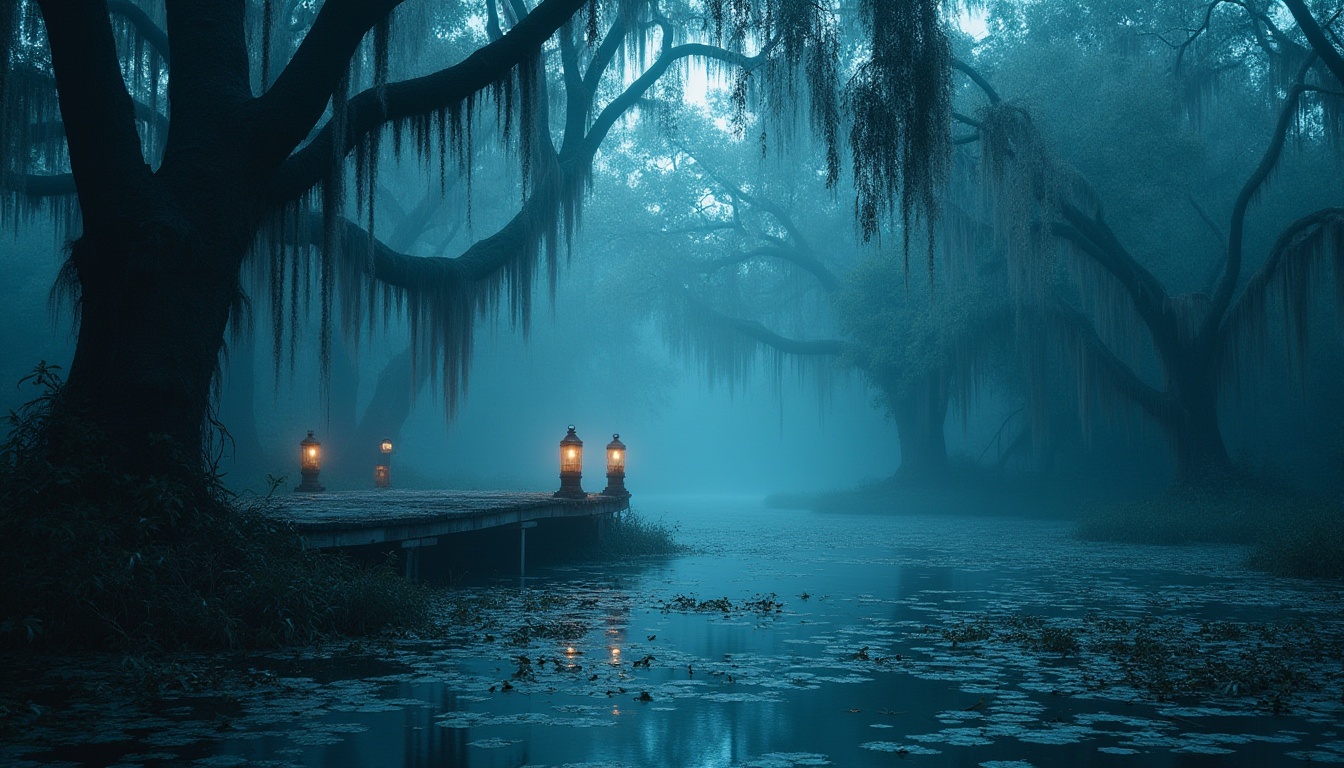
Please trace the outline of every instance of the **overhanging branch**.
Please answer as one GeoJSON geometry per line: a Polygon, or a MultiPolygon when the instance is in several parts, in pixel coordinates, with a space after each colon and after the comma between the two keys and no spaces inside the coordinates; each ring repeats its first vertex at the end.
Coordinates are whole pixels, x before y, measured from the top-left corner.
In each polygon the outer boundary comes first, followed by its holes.
{"type": "Polygon", "coordinates": [[[743,335],[761,344],[786,354],[802,356],[838,356],[844,353],[845,343],[839,340],[803,340],[788,338],[768,329],[758,321],[735,318],[711,309],[706,308],[701,310],[713,322],[743,335]]]}
{"type": "MultiPolygon", "coordinates": [[[[370,133],[388,122],[450,108],[492,84],[540,50],[545,41],[588,0],[545,0],[501,38],[481,47],[455,65],[419,77],[364,91],[349,100],[343,126],[326,125],[308,145],[288,157],[278,170],[271,194],[275,203],[285,203],[308,191],[328,174],[333,156],[343,156],[370,133]],[[343,137],[343,146],[335,147],[337,136],[343,137]]],[[[324,77],[312,84],[299,77],[303,70],[286,77],[287,70],[270,90],[261,96],[262,115],[258,125],[258,140],[266,144],[267,151],[284,155],[296,147],[317,121],[335,86],[327,87],[324,77]],[[302,117],[287,98],[314,98],[308,90],[326,89],[318,105],[306,108],[302,117]]],[[[308,69],[319,68],[320,62],[314,62],[308,69]]]]}

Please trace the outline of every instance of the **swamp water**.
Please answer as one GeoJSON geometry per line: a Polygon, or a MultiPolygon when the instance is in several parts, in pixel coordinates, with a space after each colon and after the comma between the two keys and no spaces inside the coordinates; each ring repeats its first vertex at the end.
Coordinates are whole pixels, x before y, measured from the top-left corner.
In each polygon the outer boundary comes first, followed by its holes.
{"type": "MultiPolygon", "coordinates": [[[[584,766],[962,766],[1264,766],[1344,762],[1344,597],[1339,584],[1274,579],[1242,568],[1245,550],[1231,547],[1168,548],[1076,542],[1069,523],[975,517],[846,515],[763,508],[750,499],[635,499],[644,516],[674,524],[691,553],[632,565],[572,565],[529,569],[528,579],[460,586],[443,596],[435,636],[251,657],[217,682],[193,678],[148,701],[110,692],[35,719],[0,749],[2,765],[367,766],[584,766]]],[[[77,659],[61,674],[79,678],[77,659]]]]}

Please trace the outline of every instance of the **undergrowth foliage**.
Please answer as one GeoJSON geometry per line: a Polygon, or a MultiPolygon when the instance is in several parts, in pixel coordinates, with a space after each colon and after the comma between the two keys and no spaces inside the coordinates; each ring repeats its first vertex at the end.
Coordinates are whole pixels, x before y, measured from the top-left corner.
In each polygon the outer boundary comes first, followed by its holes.
{"type": "Polygon", "coordinates": [[[0,448],[0,526],[6,533],[6,556],[0,560],[0,644],[56,647],[213,648],[260,647],[310,642],[331,634],[357,635],[417,623],[425,614],[423,591],[387,568],[359,569],[345,559],[302,549],[295,532],[267,512],[268,498],[246,502],[224,489],[213,474],[196,483],[181,476],[138,479],[116,472],[106,458],[114,452],[98,449],[99,437],[85,424],[56,408],[62,394],[59,367],[42,364],[20,384],[37,389],[37,397],[9,416],[10,432],[0,448]],[[59,454],[61,446],[85,447],[83,461],[59,454]]]}
{"type": "Polygon", "coordinates": [[[1299,491],[1265,479],[1232,480],[1217,488],[1191,487],[1173,489],[1158,497],[1096,508],[1083,518],[1076,534],[1084,540],[1173,545],[1208,543],[1248,544],[1253,547],[1247,563],[1250,567],[1282,576],[1337,579],[1344,576],[1344,506],[1339,499],[1325,494],[1299,491]]]}
{"type": "Polygon", "coordinates": [[[677,541],[675,535],[676,528],[664,522],[653,520],[634,510],[630,510],[614,518],[596,546],[586,554],[592,559],[609,560],[620,560],[646,556],[672,555],[685,551],[685,546],[677,541]]]}

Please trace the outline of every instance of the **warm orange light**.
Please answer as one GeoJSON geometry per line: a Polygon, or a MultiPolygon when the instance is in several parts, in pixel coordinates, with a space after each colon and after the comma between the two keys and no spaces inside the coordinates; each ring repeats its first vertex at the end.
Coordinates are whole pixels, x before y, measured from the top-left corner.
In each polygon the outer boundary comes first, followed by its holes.
{"type": "Polygon", "coordinates": [[[577,436],[572,425],[561,443],[561,476],[569,475],[576,476],[582,474],[582,442],[577,436]]]}
{"type": "Polygon", "coordinates": [[[608,475],[617,474],[623,475],[625,468],[626,445],[621,441],[619,434],[613,434],[613,440],[606,446],[607,458],[607,471],[608,475]]]}
{"type": "Polygon", "coordinates": [[[381,450],[383,454],[391,453],[393,449],[393,445],[391,439],[384,439],[381,444],[381,450]]]}
{"type": "Polygon", "coordinates": [[[626,465],[626,446],[620,439],[618,432],[606,447],[606,465],[608,484],[602,495],[628,499],[629,495],[624,486],[626,465]]]}
{"type": "Polygon", "coordinates": [[[307,437],[300,442],[301,452],[301,469],[303,472],[312,473],[320,470],[321,457],[320,450],[320,442],[315,439],[313,431],[309,431],[307,437]]]}
{"type": "Polygon", "coordinates": [[[559,498],[580,499],[586,496],[582,489],[581,484],[583,457],[583,444],[576,434],[574,425],[569,425],[567,433],[560,442],[560,473],[561,487],[554,495],[559,498]]]}

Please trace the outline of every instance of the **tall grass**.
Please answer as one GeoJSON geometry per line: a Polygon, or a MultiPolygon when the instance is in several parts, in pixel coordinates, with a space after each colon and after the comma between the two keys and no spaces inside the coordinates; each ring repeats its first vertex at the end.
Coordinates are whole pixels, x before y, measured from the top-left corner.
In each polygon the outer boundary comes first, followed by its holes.
{"type": "Polygon", "coordinates": [[[685,551],[686,547],[678,542],[675,537],[676,528],[660,520],[655,521],[632,509],[612,517],[595,546],[586,553],[586,559],[607,560],[625,560],[640,557],[676,554],[685,551]]]}

